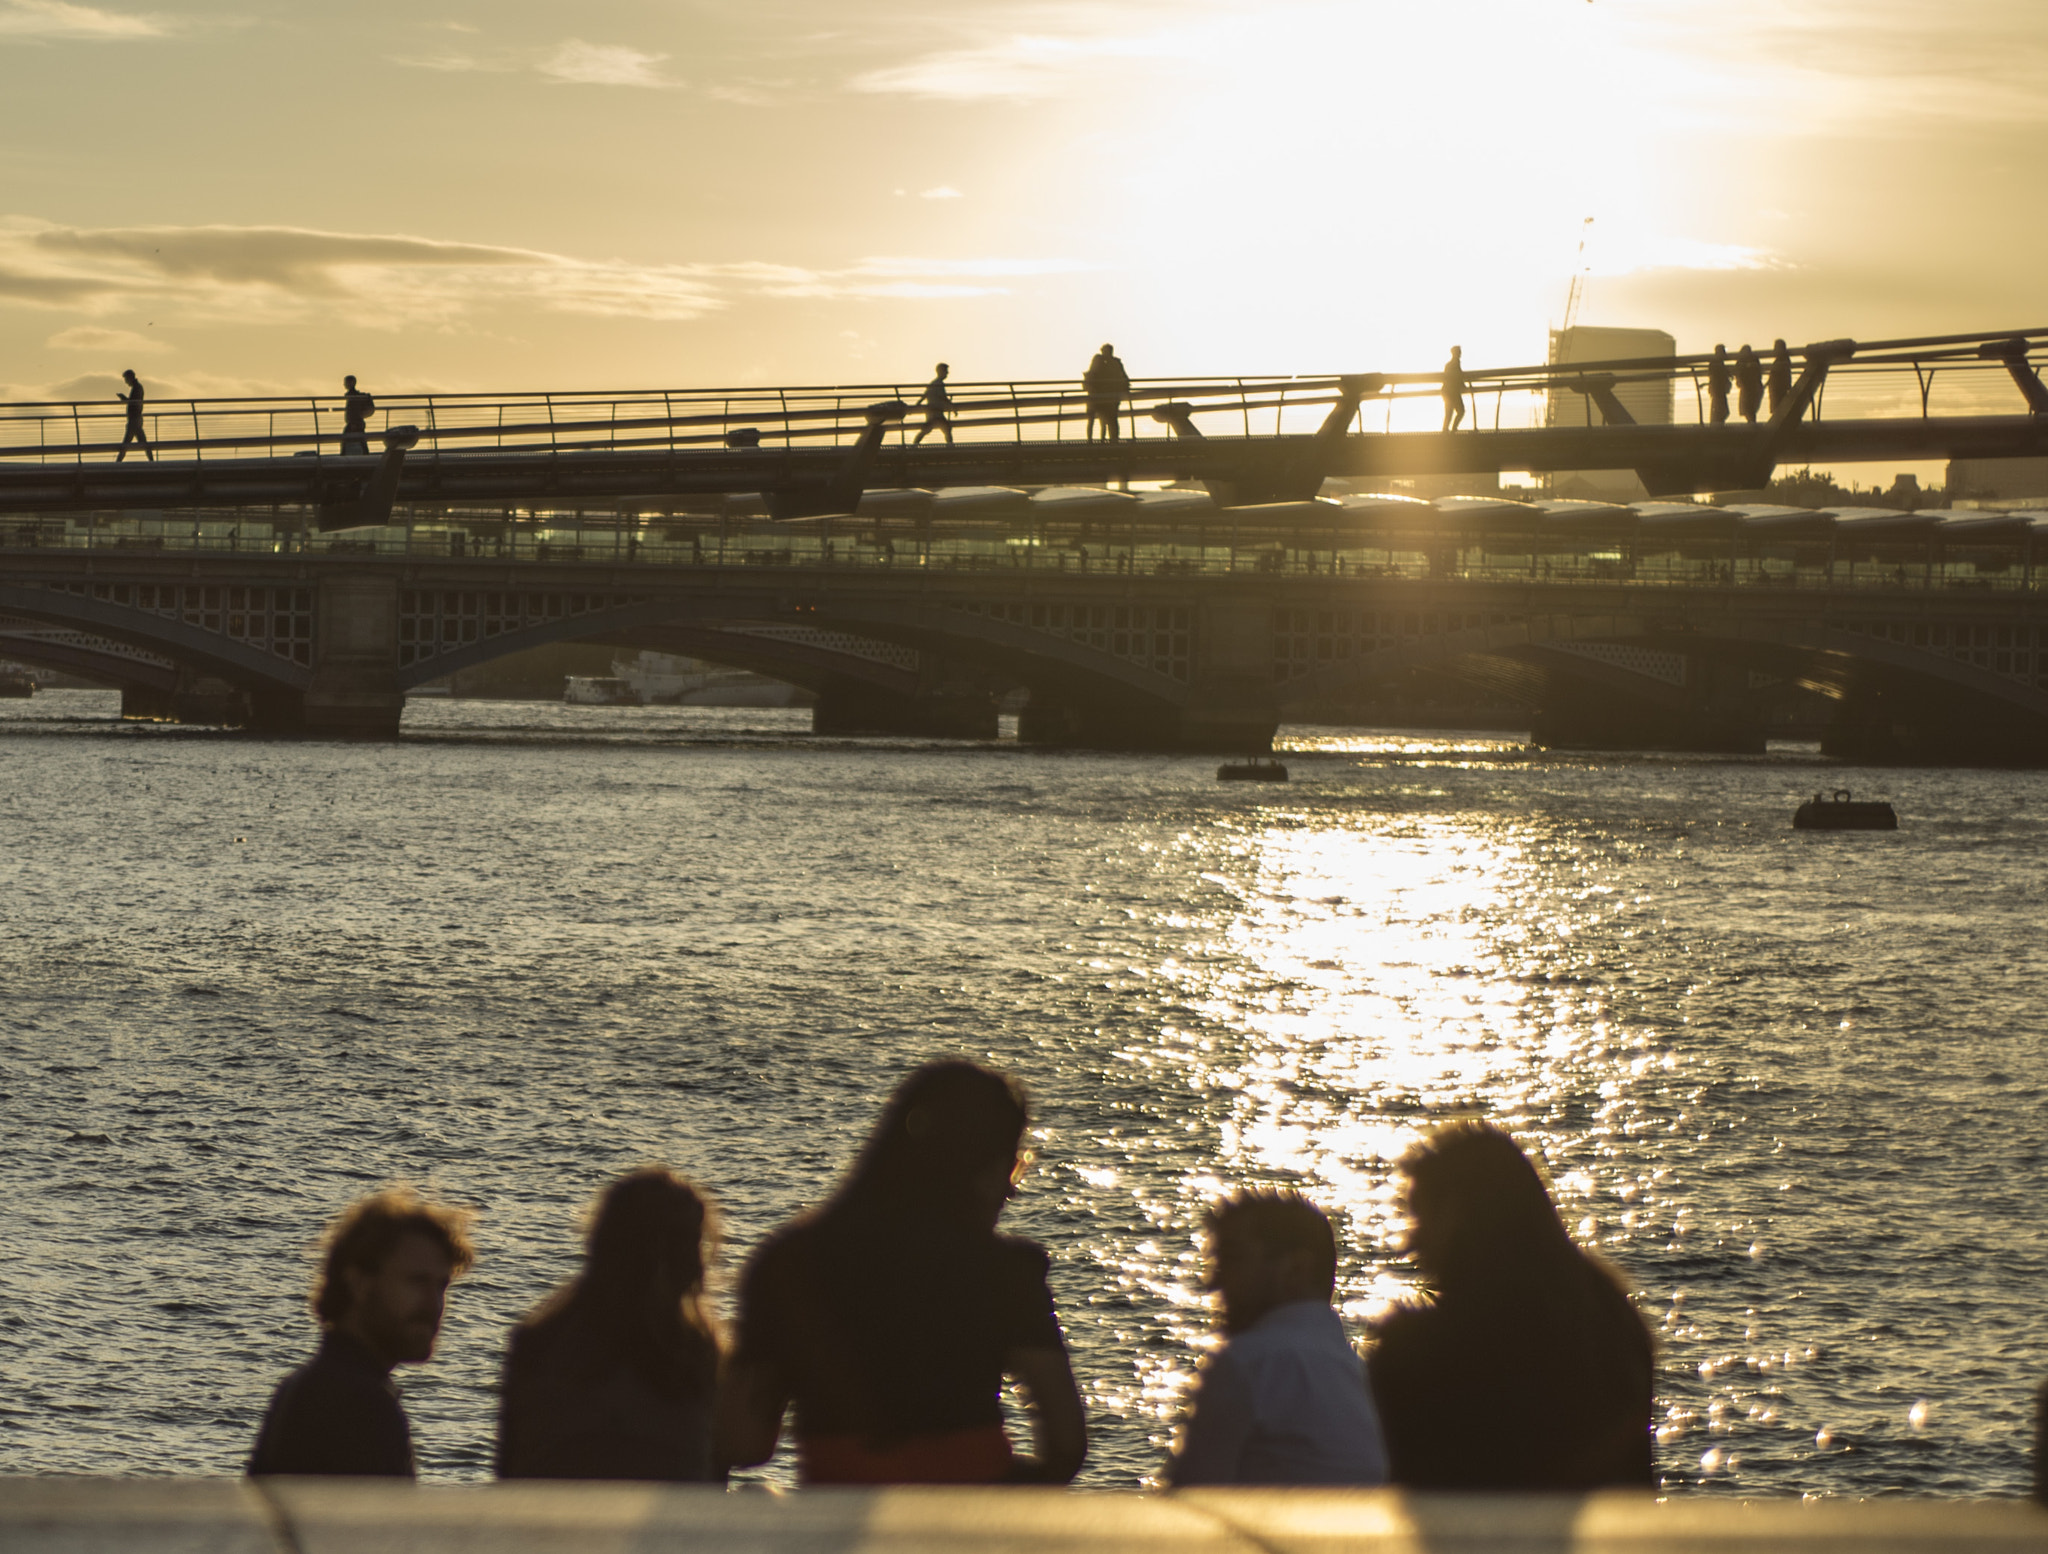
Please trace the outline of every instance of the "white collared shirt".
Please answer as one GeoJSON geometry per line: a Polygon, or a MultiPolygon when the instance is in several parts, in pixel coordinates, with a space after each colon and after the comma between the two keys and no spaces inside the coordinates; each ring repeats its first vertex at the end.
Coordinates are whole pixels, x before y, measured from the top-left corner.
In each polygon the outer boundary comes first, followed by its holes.
{"type": "Polygon", "coordinates": [[[1351,1346],[1339,1316],[1325,1301],[1305,1300],[1278,1306],[1218,1350],[1204,1366],[1178,1448],[1166,1466],[1165,1479],[1175,1487],[1215,1484],[1372,1485],[1387,1481],[1388,1462],[1381,1429],[1361,1360],[1351,1346]]]}

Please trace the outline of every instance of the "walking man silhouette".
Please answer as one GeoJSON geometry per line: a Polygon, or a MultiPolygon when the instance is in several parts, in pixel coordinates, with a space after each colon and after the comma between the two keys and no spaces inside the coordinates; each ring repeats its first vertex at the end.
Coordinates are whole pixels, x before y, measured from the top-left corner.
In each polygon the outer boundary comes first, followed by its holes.
{"type": "Polygon", "coordinates": [[[1783,403],[1789,398],[1792,387],[1792,365],[1786,341],[1782,337],[1774,341],[1772,360],[1768,380],[1768,403],[1771,416],[1775,419],[1783,403]]]}
{"type": "Polygon", "coordinates": [[[123,376],[131,391],[116,398],[126,406],[126,425],[116,462],[124,462],[129,443],[139,443],[149,461],[154,463],[154,455],[144,425],[145,390],[133,369],[125,369],[123,376]]]}
{"type": "Polygon", "coordinates": [[[1087,436],[1092,439],[1097,423],[1101,425],[1106,441],[1117,441],[1120,437],[1120,418],[1123,402],[1129,391],[1130,382],[1126,369],[1116,356],[1112,344],[1105,343],[1084,372],[1083,385],[1087,403],[1087,436]]]}
{"type": "Polygon", "coordinates": [[[1715,426],[1725,425],[1729,417],[1730,370],[1724,344],[1717,343],[1708,366],[1709,420],[1715,426]]]}
{"type": "Polygon", "coordinates": [[[1462,364],[1462,347],[1454,344],[1442,371],[1441,391],[1444,410],[1442,431],[1447,433],[1457,430],[1465,415],[1466,378],[1462,364]]]}
{"type": "Polygon", "coordinates": [[[347,374],[344,379],[344,423],[340,451],[342,455],[368,454],[367,417],[375,411],[375,401],[369,394],[358,391],[356,376],[347,374]]]}
{"type": "Polygon", "coordinates": [[[927,406],[927,421],[913,440],[913,445],[921,443],[934,429],[942,433],[950,447],[954,441],[947,413],[952,401],[945,385],[950,370],[948,364],[941,362],[936,364],[934,377],[916,402],[927,406]]]}
{"type": "Polygon", "coordinates": [[[1748,423],[1754,425],[1763,401],[1764,383],[1761,365],[1753,349],[1746,342],[1738,350],[1735,367],[1735,378],[1739,396],[1738,400],[1739,412],[1748,423]]]}

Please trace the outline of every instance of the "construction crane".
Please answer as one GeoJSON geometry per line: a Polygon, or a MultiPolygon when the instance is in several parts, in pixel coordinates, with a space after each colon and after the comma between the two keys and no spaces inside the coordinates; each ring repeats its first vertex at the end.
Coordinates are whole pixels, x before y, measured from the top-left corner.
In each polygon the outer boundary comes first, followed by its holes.
{"type": "Polygon", "coordinates": [[[1586,268],[1584,261],[1585,249],[1595,217],[1589,216],[1583,220],[1566,307],[1560,334],[1570,330],[1574,325],[1584,298],[1586,268]]]}

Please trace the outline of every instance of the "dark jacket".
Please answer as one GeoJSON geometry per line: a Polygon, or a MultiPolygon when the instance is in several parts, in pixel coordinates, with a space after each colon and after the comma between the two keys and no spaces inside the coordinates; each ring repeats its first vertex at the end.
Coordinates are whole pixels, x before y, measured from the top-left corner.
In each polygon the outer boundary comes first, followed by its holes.
{"type": "Polygon", "coordinates": [[[693,1396],[663,1385],[619,1350],[566,1322],[556,1327],[516,1327],[504,1361],[495,1471],[502,1478],[603,1479],[702,1481],[713,1479],[713,1398],[709,1390],[693,1396]]]}
{"type": "Polygon", "coordinates": [[[311,1360],[285,1377],[273,1393],[245,1470],[250,1475],[339,1475],[416,1477],[416,1467],[408,1422],[387,1369],[351,1336],[329,1331],[311,1360]]]}
{"type": "Polygon", "coordinates": [[[1563,1274],[1468,1294],[1446,1293],[1430,1304],[1400,1308],[1382,1324],[1367,1367],[1383,1425],[1394,1483],[1417,1488],[1575,1491],[1604,1486],[1651,1485],[1652,1344],[1648,1331],[1608,1269],[1581,1255],[1563,1274]]]}

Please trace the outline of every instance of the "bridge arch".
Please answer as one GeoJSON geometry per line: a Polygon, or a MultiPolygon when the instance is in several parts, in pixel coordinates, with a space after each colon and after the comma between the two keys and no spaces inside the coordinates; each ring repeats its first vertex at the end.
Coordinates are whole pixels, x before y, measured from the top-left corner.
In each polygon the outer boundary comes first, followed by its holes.
{"type": "MultiPolygon", "coordinates": [[[[0,585],[0,615],[76,628],[141,649],[248,691],[301,691],[311,680],[311,667],[276,651],[174,615],[94,596],[87,588],[0,585]]],[[[309,626],[305,638],[310,647],[310,603],[303,612],[284,611],[287,622],[303,618],[309,626]]],[[[254,608],[240,612],[246,619],[255,616],[254,608]]],[[[263,614],[267,623],[270,617],[267,597],[263,614]]],[[[281,640],[288,646],[295,640],[289,634],[281,640]]],[[[263,640],[272,642],[267,625],[263,640]]],[[[295,590],[263,590],[267,594],[295,590]]]]}
{"type": "Polygon", "coordinates": [[[807,684],[831,677],[859,678],[891,690],[907,690],[916,667],[889,655],[842,651],[796,634],[807,632],[979,660],[1025,683],[1048,678],[1086,678],[1134,695],[1179,704],[1187,700],[1185,641],[1154,652],[1150,642],[1161,634],[1187,636],[1190,625],[1156,627],[1157,608],[1147,609],[1144,625],[1115,621],[1134,607],[1078,603],[1038,608],[1039,624],[1028,606],[857,600],[822,595],[769,609],[758,599],[706,591],[703,595],[629,596],[590,595],[591,607],[527,623],[485,614],[471,639],[451,641],[446,610],[470,608],[476,593],[438,594],[432,613],[422,604],[400,618],[412,641],[436,646],[402,654],[399,682],[407,688],[523,650],[569,641],[614,642],[673,650],[807,684]],[[1127,639],[1143,634],[1146,651],[1137,651],[1127,639]],[[1092,612],[1084,624],[1071,624],[1079,611],[1092,612]]]}

